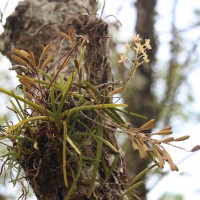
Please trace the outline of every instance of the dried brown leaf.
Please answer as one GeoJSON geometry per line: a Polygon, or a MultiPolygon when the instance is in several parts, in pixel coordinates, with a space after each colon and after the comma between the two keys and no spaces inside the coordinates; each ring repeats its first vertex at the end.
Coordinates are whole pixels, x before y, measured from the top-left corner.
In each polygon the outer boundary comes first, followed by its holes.
{"type": "Polygon", "coordinates": [[[91,89],[87,87],[86,90],[90,96],[91,96],[94,101],[95,99],[95,102],[98,102],[98,99],[95,94],[91,89]]]}
{"type": "Polygon", "coordinates": [[[29,83],[26,79],[22,78],[19,79],[19,80],[22,85],[28,88],[31,88],[31,84],[29,84],[29,83]]]}
{"type": "Polygon", "coordinates": [[[70,38],[70,39],[72,42],[73,45],[75,42],[75,33],[73,28],[69,28],[68,31],[70,38]]]}
{"type": "Polygon", "coordinates": [[[86,44],[90,43],[89,42],[88,36],[85,35],[82,41],[81,46],[82,47],[86,44]]]}
{"type": "Polygon", "coordinates": [[[168,135],[172,134],[172,130],[163,130],[153,133],[149,134],[152,136],[153,135],[168,135]]]}
{"type": "Polygon", "coordinates": [[[165,163],[165,162],[162,156],[163,153],[161,154],[156,145],[152,145],[154,154],[158,161],[158,164],[160,168],[163,168],[165,163]]]}
{"type": "Polygon", "coordinates": [[[173,128],[170,126],[163,128],[162,131],[167,130],[171,130],[173,128]]]}
{"type": "Polygon", "coordinates": [[[163,151],[159,146],[155,145],[153,145],[155,149],[159,152],[162,157],[163,155],[163,151]]]}
{"type": "Polygon", "coordinates": [[[12,60],[19,64],[24,66],[28,66],[28,63],[23,59],[18,56],[14,55],[11,55],[12,60]]]}
{"type": "Polygon", "coordinates": [[[165,160],[169,163],[170,167],[171,170],[174,171],[178,171],[179,169],[178,168],[174,163],[169,153],[164,149],[163,150],[163,155],[165,160]]]}
{"type": "Polygon", "coordinates": [[[177,137],[179,138],[174,139],[174,141],[183,141],[189,139],[191,137],[188,135],[184,135],[186,136],[177,137]]]}
{"type": "Polygon", "coordinates": [[[17,49],[15,48],[11,49],[13,50],[15,54],[23,58],[28,59],[29,59],[29,55],[26,51],[17,49]]]}
{"type": "Polygon", "coordinates": [[[110,96],[110,97],[114,95],[122,92],[123,91],[123,87],[118,87],[120,88],[116,88],[114,91],[110,92],[108,96],[110,96]]]}
{"type": "Polygon", "coordinates": [[[197,145],[191,149],[191,152],[194,152],[199,150],[200,149],[200,145],[197,145]]]}
{"type": "Polygon", "coordinates": [[[69,62],[71,57],[69,57],[71,56],[67,57],[61,66],[60,70],[61,69],[63,69],[69,62]]]}
{"type": "Polygon", "coordinates": [[[161,140],[159,141],[163,143],[168,143],[174,141],[174,137],[168,137],[166,138],[165,138],[161,140]]]}
{"type": "Polygon", "coordinates": [[[48,51],[50,47],[50,44],[48,43],[43,46],[43,50],[40,56],[40,61],[44,58],[48,51]]]}
{"type": "Polygon", "coordinates": [[[147,151],[148,149],[146,145],[137,138],[137,139],[134,140],[138,147],[139,154],[141,158],[142,159],[146,157],[147,157],[147,151]]]}
{"type": "Polygon", "coordinates": [[[25,91],[23,91],[24,95],[28,98],[27,99],[31,100],[31,101],[35,99],[31,94],[25,91]]]}
{"type": "Polygon", "coordinates": [[[36,63],[35,58],[33,52],[29,52],[30,63],[31,63],[33,67],[36,67],[36,63]]]}
{"type": "Polygon", "coordinates": [[[70,40],[70,36],[63,32],[58,33],[63,37],[68,40],[70,40]]]}
{"type": "Polygon", "coordinates": [[[49,63],[53,61],[53,56],[48,56],[47,58],[43,63],[41,67],[41,69],[45,68],[49,63]]]}
{"type": "Polygon", "coordinates": [[[150,120],[139,128],[139,129],[143,130],[147,130],[151,129],[155,127],[155,124],[156,120],[154,119],[152,119],[150,120]]]}
{"type": "Polygon", "coordinates": [[[20,81],[22,84],[23,85],[30,89],[30,88],[34,88],[38,90],[39,90],[38,86],[35,84],[34,80],[27,76],[22,77],[24,78],[20,78],[20,81]]]}
{"type": "Polygon", "coordinates": [[[134,150],[138,150],[138,146],[134,140],[132,140],[132,146],[134,150]]]}

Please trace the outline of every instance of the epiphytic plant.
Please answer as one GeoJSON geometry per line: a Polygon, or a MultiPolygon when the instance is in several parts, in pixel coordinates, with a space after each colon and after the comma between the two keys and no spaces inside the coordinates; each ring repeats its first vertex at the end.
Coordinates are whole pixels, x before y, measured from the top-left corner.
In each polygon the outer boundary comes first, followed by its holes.
{"type": "MultiPolygon", "coordinates": [[[[85,168],[91,168],[92,170],[89,180],[90,181],[87,193],[87,198],[91,197],[95,187],[95,182],[98,176],[98,171],[101,165],[103,175],[97,180],[103,184],[109,182],[114,173],[120,159],[120,155],[118,147],[116,143],[110,135],[109,132],[121,131],[128,135],[132,141],[133,148],[138,151],[142,159],[149,156],[154,163],[135,177],[131,182],[127,184],[127,188],[121,192],[121,200],[126,196],[130,199],[137,198],[134,192],[142,183],[139,179],[156,166],[160,168],[164,167],[165,162],[169,163],[171,170],[178,170],[171,157],[162,144],[174,145],[172,143],[188,139],[189,135],[177,138],[171,137],[166,137],[159,140],[152,137],[156,135],[168,136],[172,133],[171,127],[167,127],[155,133],[147,133],[147,131],[152,129],[155,125],[155,120],[150,120],[142,126],[138,128],[134,128],[121,117],[119,113],[145,118],[145,117],[135,113],[128,112],[119,108],[129,106],[125,104],[119,104],[113,103],[114,95],[119,94],[123,94],[128,84],[132,79],[139,66],[144,62],[149,62],[147,57],[146,50],[151,49],[148,39],[142,45],[142,40],[138,35],[134,37],[131,43],[127,43],[126,46],[135,56],[134,62],[130,61],[125,54],[122,55],[119,62],[125,62],[129,60],[132,66],[129,70],[129,78],[123,83],[119,83],[116,89],[112,90],[110,88],[113,83],[94,85],[83,77],[84,65],[83,60],[87,47],[88,39],[86,35],[76,40],[76,36],[72,29],[69,29],[68,33],[60,33],[63,37],[71,42],[71,48],[62,59],[56,59],[49,55],[50,44],[44,45],[39,61],[36,61],[32,52],[27,52],[23,50],[14,49],[12,59],[18,64],[11,68],[16,71],[24,97],[18,95],[1,87],[0,92],[7,94],[11,97],[12,111],[15,113],[18,123],[14,124],[5,118],[5,125],[1,127],[0,141],[7,146],[7,153],[1,156],[2,166],[2,170],[6,165],[10,171],[10,177],[14,185],[26,179],[33,188],[37,196],[41,198],[39,188],[52,176],[62,177],[63,183],[54,183],[57,184],[63,184],[68,188],[66,199],[70,199],[71,196],[76,190],[77,185],[82,177],[85,168]],[[105,148],[112,152],[114,156],[109,167],[102,155],[105,148]],[[67,79],[62,75],[62,71],[70,65],[74,66],[72,72],[67,79]],[[53,72],[49,73],[49,69],[56,65],[58,69],[53,72]]],[[[26,192],[23,192],[22,198],[26,196],[26,192]]]]}

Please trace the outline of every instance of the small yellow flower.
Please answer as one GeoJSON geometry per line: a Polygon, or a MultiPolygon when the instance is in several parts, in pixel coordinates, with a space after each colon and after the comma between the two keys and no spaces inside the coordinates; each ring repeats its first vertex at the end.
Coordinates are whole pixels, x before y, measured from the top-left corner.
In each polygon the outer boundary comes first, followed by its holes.
{"type": "Polygon", "coordinates": [[[147,55],[144,55],[143,58],[143,59],[147,64],[149,61],[151,60],[149,60],[147,55]]]}
{"type": "Polygon", "coordinates": [[[144,48],[144,45],[139,45],[141,46],[140,49],[140,53],[144,54],[142,55],[145,56],[146,56],[146,52],[144,48]]]}
{"type": "Polygon", "coordinates": [[[142,40],[139,35],[138,33],[137,35],[136,35],[132,37],[132,41],[136,43],[143,41],[142,40]]]}
{"type": "Polygon", "coordinates": [[[135,43],[136,48],[135,46],[134,48],[137,53],[138,53],[142,51],[143,50],[143,46],[139,43],[135,43]]]}
{"type": "Polygon", "coordinates": [[[117,62],[121,63],[125,62],[125,61],[127,58],[125,54],[124,53],[120,55],[120,60],[117,62]]]}
{"type": "Polygon", "coordinates": [[[145,39],[145,47],[146,45],[147,49],[151,50],[149,49],[153,49],[152,48],[150,44],[150,39],[145,39]]]}

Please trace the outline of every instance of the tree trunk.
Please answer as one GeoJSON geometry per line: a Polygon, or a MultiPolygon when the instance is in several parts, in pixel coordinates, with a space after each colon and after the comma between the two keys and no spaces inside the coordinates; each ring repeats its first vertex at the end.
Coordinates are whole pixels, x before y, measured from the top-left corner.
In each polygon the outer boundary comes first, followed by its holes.
{"type": "MultiPolygon", "coordinates": [[[[154,30],[155,30],[154,26],[155,8],[157,0],[148,0],[150,1],[142,0],[137,0],[135,6],[136,4],[137,15],[136,28],[135,26],[136,33],[140,35],[142,39],[150,39],[151,47],[152,45],[152,50],[148,52],[148,56],[150,60],[150,63],[140,66],[138,70],[132,83],[129,87],[124,97],[124,101],[129,105],[128,109],[132,109],[130,111],[146,116],[148,119],[155,118],[158,116],[156,112],[160,112],[156,109],[156,103],[152,89],[154,80],[153,79],[153,66],[155,61],[155,57],[157,48],[155,34],[154,30]]],[[[125,148],[126,153],[125,158],[127,165],[127,173],[131,179],[148,166],[148,160],[141,160],[137,152],[132,151],[132,143],[128,140],[126,143],[125,148]]],[[[136,127],[140,127],[144,121],[139,118],[132,118],[128,118],[132,124],[136,127]]],[[[145,197],[147,193],[147,190],[144,184],[142,188],[141,186],[138,191],[140,196],[145,197]]]]}
{"type": "MultiPolygon", "coordinates": [[[[73,27],[77,38],[87,35],[89,42],[86,53],[84,58],[86,79],[94,85],[100,85],[111,81],[111,69],[108,60],[107,50],[108,33],[107,31],[108,25],[91,11],[96,2],[91,0],[75,1],[65,0],[61,1],[45,0],[26,0],[19,3],[14,13],[8,17],[5,25],[5,29],[3,33],[0,37],[0,51],[10,59],[12,48],[15,48],[33,52],[37,61],[39,58],[43,45],[47,43],[51,43],[51,48],[50,53],[55,57],[62,57],[63,53],[67,50],[67,44],[63,44],[58,34],[61,31],[66,32],[69,26],[73,27]]],[[[113,152],[105,146],[103,148],[102,156],[92,194],[88,199],[87,194],[92,174],[93,166],[85,164],[81,169],[81,174],[75,190],[70,199],[78,200],[89,199],[120,199],[126,187],[126,174],[124,169],[123,158],[119,155],[113,152]],[[116,165],[115,169],[107,183],[103,181],[105,177],[104,167],[111,168],[116,156],[120,158],[116,165]]],[[[63,174],[60,170],[61,161],[57,158],[59,153],[62,152],[62,145],[57,153],[54,146],[49,146],[45,143],[48,147],[43,155],[36,152],[37,155],[33,155],[27,159],[23,157],[24,161],[23,167],[27,177],[26,177],[32,187],[37,198],[43,200],[49,200],[64,199],[68,196],[69,190],[64,183],[63,174]],[[47,160],[45,156],[53,156],[47,160]]],[[[93,142],[84,147],[84,156],[94,158],[96,144],[93,142]]],[[[114,132],[110,131],[109,136],[113,142],[113,145],[117,147],[114,132]]],[[[55,146],[59,146],[60,142],[57,138],[53,138],[55,146]]],[[[56,66],[52,66],[49,75],[53,74],[56,66]]],[[[67,80],[70,71],[68,69],[64,74],[67,80]]],[[[69,181],[69,185],[73,184],[72,177],[68,177],[69,181]]],[[[73,168],[79,167],[74,164],[73,168]]]]}

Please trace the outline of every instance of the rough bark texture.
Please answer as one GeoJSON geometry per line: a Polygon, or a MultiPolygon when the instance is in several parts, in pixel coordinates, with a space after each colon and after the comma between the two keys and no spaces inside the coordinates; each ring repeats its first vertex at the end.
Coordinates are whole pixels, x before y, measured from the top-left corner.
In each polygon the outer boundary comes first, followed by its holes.
{"type": "Polygon", "coordinates": [[[80,5],[77,1],[64,0],[62,1],[50,1],[46,0],[36,1],[26,0],[28,1],[20,2],[15,11],[12,15],[7,18],[5,26],[4,25],[5,31],[1,36],[0,45],[0,50],[5,56],[10,57],[11,52],[12,48],[24,49],[28,51],[32,51],[36,57],[39,57],[42,47],[46,43],[51,42],[52,46],[52,54],[56,55],[60,47],[61,38],[58,34],[61,30],[66,31],[66,26],[69,22],[68,21],[70,17],[76,16],[81,13],[85,13],[87,11],[81,5],[86,6],[90,6],[89,5],[87,0],[82,0],[80,5]]]}
{"type": "MultiPolygon", "coordinates": [[[[72,26],[75,31],[76,38],[88,35],[89,42],[85,59],[85,71],[87,78],[92,84],[97,85],[109,82],[111,78],[111,69],[108,61],[107,48],[108,32],[106,23],[94,15],[90,15],[85,8],[80,5],[84,5],[88,10],[92,10],[92,6],[94,5],[95,1],[84,0],[79,2],[67,0],[60,1],[46,0],[27,0],[19,4],[13,14],[7,18],[4,32],[0,37],[0,50],[6,57],[10,58],[12,48],[16,48],[34,52],[37,61],[44,43],[51,43],[51,54],[58,57],[58,51],[62,56],[61,39],[58,34],[61,31],[66,31],[68,26],[72,26]]],[[[29,160],[24,160],[24,166],[25,170],[34,164],[37,166],[37,171],[33,170],[26,171],[27,175],[27,179],[30,183],[38,199],[44,200],[65,199],[69,189],[64,186],[63,176],[61,171],[50,171],[51,167],[60,169],[60,161],[56,160],[57,156],[56,154],[63,151],[54,152],[56,146],[61,142],[55,138],[55,146],[46,148],[45,153],[53,158],[49,160],[42,159],[42,155],[35,155],[29,160]],[[47,161],[50,162],[46,166],[44,165],[47,161]],[[36,157],[41,159],[34,160],[36,157]],[[42,171],[46,173],[41,174],[42,171]],[[58,165],[57,167],[52,165],[58,165]]],[[[120,155],[120,162],[116,165],[116,169],[111,177],[110,182],[103,183],[105,175],[102,169],[99,169],[98,176],[96,180],[94,191],[90,199],[120,199],[121,196],[125,189],[126,179],[124,168],[123,160],[120,155]]],[[[87,165],[82,167],[81,178],[78,182],[77,188],[70,199],[79,200],[88,199],[86,196],[90,182],[93,167],[87,165]]],[[[105,146],[103,149],[102,159],[106,165],[111,167],[113,161],[116,155],[107,148],[105,146]]],[[[85,147],[84,155],[90,157],[94,157],[94,152],[95,144],[91,143],[85,147]]],[[[112,131],[109,135],[117,146],[114,134],[112,131]]],[[[52,74],[54,69],[52,68],[52,74]]]]}
{"type": "MultiPolygon", "coordinates": [[[[154,80],[153,79],[153,67],[155,59],[155,55],[157,48],[154,29],[154,21],[156,0],[148,0],[150,1],[142,0],[138,0],[135,5],[136,5],[137,15],[136,28],[135,26],[136,33],[140,35],[142,39],[150,39],[151,41],[152,50],[148,51],[148,56],[150,60],[150,64],[147,64],[140,66],[132,84],[129,86],[129,90],[124,97],[124,101],[128,104],[132,111],[141,114],[145,116],[149,119],[156,118],[156,111],[155,107],[156,103],[152,90],[154,80]]],[[[127,140],[125,148],[126,153],[125,157],[127,165],[127,172],[130,178],[134,177],[140,172],[147,167],[149,161],[145,160],[141,160],[137,152],[133,152],[131,142],[127,140]]],[[[131,123],[136,127],[141,126],[144,121],[138,118],[130,118],[131,123]]],[[[145,185],[142,186],[144,187],[140,187],[138,191],[140,196],[145,197],[147,192],[145,185]]]]}

